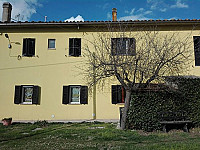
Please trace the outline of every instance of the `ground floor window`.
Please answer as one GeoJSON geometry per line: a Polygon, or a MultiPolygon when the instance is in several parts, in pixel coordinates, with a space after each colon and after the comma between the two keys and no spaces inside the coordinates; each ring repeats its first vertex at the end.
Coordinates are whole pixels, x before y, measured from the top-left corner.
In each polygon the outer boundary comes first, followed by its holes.
{"type": "Polygon", "coordinates": [[[15,92],[14,103],[17,104],[39,104],[40,92],[40,88],[39,86],[27,85],[19,85],[15,86],[15,92]]]}
{"type": "Polygon", "coordinates": [[[88,104],[88,88],[87,86],[71,85],[69,86],[63,86],[63,104],[88,104]]]}
{"type": "Polygon", "coordinates": [[[125,89],[120,85],[112,85],[112,104],[123,103],[125,102],[125,96],[126,92],[125,94],[125,89]]]}
{"type": "Polygon", "coordinates": [[[70,86],[70,99],[71,103],[80,103],[80,86],[70,86]]]}
{"type": "Polygon", "coordinates": [[[33,86],[22,86],[22,99],[23,97],[22,102],[24,104],[32,104],[33,94],[33,86]]]}

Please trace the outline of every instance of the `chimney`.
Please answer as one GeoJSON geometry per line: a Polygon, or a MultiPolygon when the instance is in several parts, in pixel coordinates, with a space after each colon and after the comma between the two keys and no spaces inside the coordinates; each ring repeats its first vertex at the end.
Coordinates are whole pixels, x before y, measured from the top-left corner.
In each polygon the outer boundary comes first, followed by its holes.
{"type": "Polygon", "coordinates": [[[117,9],[116,8],[112,8],[112,21],[117,21],[117,9]]]}
{"type": "Polygon", "coordinates": [[[5,2],[4,4],[3,2],[3,11],[2,18],[2,22],[11,22],[11,16],[12,6],[9,2],[5,2]]]}

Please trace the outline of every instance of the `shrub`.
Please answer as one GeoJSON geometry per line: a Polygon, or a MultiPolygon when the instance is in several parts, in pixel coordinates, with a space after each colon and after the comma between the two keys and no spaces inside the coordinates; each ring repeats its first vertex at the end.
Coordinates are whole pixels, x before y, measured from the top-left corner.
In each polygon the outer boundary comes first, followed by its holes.
{"type": "Polygon", "coordinates": [[[128,114],[127,128],[136,129],[148,131],[159,130],[161,129],[161,124],[159,123],[162,119],[160,115],[161,115],[162,112],[183,112],[185,117],[193,122],[195,126],[199,126],[200,124],[200,79],[179,78],[177,80],[177,78],[172,81],[177,83],[179,88],[175,91],[160,91],[154,92],[152,91],[136,93],[132,94],[132,97],[128,114]]]}

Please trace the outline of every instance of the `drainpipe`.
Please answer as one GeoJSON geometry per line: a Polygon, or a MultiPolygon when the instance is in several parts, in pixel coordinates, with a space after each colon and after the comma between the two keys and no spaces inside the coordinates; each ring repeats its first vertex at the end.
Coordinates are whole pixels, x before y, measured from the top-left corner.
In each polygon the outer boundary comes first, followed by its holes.
{"type": "MultiPolygon", "coordinates": [[[[93,67],[93,84],[94,82],[93,89],[93,114],[92,114],[94,121],[96,118],[96,85],[95,72],[95,67],[93,67]]],[[[93,53],[93,62],[95,65],[95,53],[93,53]]]]}

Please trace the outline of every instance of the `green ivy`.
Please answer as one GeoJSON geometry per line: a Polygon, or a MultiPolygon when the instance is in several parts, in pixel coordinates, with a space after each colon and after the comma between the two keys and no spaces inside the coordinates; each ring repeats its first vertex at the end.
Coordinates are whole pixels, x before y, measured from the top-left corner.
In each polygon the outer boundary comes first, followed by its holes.
{"type": "Polygon", "coordinates": [[[200,126],[200,79],[182,78],[174,78],[172,81],[178,84],[178,90],[174,90],[170,91],[169,90],[163,91],[159,91],[155,92],[151,91],[145,92],[141,92],[132,94],[132,97],[129,110],[128,115],[127,127],[131,129],[135,129],[148,131],[159,130],[161,129],[161,124],[159,123],[161,120],[161,113],[164,112],[184,112],[184,116],[189,120],[192,121],[195,126],[200,126]]]}

